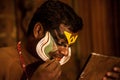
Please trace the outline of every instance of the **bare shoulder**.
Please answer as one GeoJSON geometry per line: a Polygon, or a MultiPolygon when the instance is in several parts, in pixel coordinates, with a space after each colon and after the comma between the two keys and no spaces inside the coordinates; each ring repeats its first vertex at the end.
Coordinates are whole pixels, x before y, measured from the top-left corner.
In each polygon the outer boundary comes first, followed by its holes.
{"type": "Polygon", "coordinates": [[[13,47],[4,47],[0,48],[0,53],[1,57],[8,57],[6,58],[10,57],[14,57],[18,55],[17,52],[17,50],[15,46],[11,46],[13,47]]]}
{"type": "Polygon", "coordinates": [[[8,66],[13,63],[18,63],[19,56],[18,56],[17,52],[16,47],[3,47],[5,48],[0,48],[0,63],[3,63],[1,64],[0,65],[0,66],[4,66],[2,67],[8,66]]]}
{"type": "Polygon", "coordinates": [[[4,75],[7,76],[6,73],[9,75],[11,74],[12,75],[14,71],[14,76],[15,74],[16,76],[15,71],[18,73],[21,73],[21,69],[19,59],[19,57],[17,53],[16,47],[3,47],[5,48],[0,48],[0,64],[1,62],[0,67],[0,77],[3,77],[4,75]]]}

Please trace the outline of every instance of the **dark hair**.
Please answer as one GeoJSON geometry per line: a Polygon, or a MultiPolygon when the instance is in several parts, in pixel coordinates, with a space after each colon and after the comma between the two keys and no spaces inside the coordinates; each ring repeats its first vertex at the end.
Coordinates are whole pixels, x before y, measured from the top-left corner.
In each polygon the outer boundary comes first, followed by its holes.
{"type": "Polygon", "coordinates": [[[58,28],[61,23],[66,24],[64,25],[68,25],[70,26],[70,30],[73,32],[76,32],[81,29],[83,25],[82,20],[74,11],[71,7],[64,3],[57,0],[49,0],[47,1],[40,6],[34,14],[28,27],[28,31],[27,34],[30,35],[32,33],[34,26],[36,22],[40,22],[42,25],[45,31],[52,29],[58,28]]]}

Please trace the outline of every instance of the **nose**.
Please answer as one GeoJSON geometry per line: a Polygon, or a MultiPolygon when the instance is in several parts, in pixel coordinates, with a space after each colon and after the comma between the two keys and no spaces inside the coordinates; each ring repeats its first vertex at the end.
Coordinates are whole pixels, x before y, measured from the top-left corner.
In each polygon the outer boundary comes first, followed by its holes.
{"type": "Polygon", "coordinates": [[[58,45],[58,49],[59,53],[65,55],[63,56],[67,56],[69,51],[68,48],[69,47],[59,46],[58,45]]]}

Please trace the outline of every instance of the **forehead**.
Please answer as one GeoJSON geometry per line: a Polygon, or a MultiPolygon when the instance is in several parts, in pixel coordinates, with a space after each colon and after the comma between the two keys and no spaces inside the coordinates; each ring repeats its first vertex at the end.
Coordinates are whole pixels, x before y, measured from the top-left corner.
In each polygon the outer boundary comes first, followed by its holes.
{"type": "Polygon", "coordinates": [[[69,45],[70,45],[74,43],[75,43],[76,40],[78,36],[77,34],[79,33],[74,33],[70,30],[70,26],[64,25],[65,24],[60,24],[59,28],[53,31],[52,33],[55,33],[53,35],[54,39],[56,35],[56,37],[57,41],[62,40],[62,42],[64,38],[64,43],[66,40],[69,45]]]}
{"type": "Polygon", "coordinates": [[[77,35],[78,33],[79,32],[74,33],[70,30],[70,26],[64,24],[60,24],[59,29],[61,34],[64,34],[64,31],[66,31],[72,34],[73,35],[77,35]]]}
{"type": "Polygon", "coordinates": [[[69,28],[71,28],[69,26],[64,24],[60,24],[59,29],[61,33],[65,31],[70,32],[71,32],[69,28]]]}

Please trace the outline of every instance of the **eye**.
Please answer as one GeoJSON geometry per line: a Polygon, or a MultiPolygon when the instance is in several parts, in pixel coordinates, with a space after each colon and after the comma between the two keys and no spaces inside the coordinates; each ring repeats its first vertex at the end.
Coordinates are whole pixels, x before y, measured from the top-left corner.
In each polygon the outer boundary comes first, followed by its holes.
{"type": "Polygon", "coordinates": [[[60,38],[65,39],[65,35],[59,35],[60,38]]]}
{"type": "Polygon", "coordinates": [[[63,39],[61,39],[57,41],[57,44],[60,46],[68,47],[68,43],[63,39]]]}

